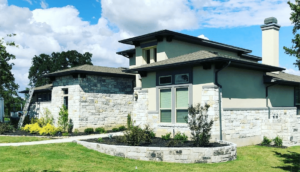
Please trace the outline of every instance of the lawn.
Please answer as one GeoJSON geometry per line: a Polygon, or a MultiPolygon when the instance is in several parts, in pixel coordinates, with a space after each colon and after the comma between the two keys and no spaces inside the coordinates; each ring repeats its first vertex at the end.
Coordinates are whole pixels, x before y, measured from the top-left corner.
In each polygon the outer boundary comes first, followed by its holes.
{"type": "Polygon", "coordinates": [[[178,164],[174,163],[152,162],[132,160],[106,155],[86,148],[75,143],[63,143],[61,144],[54,144],[16,147],[0,147],[0,163],[1,171],[40,171],[44,170],[53,171],[147,171],[151,172],[158,171],[177,171],[175,172],[184,171],[237,171],[241,172],[254,171],[296,171],[299,169],[300,147],[292,147],[287,149],[283,149],[267,147],[251,146],[238,148],[238,158],[234,161],[216,164],[178,164]]]}
{"type": "Polygon", "coordinates": [[[25,142],[38,141],[45,140],[49,140],[49,138],[36,137],[26,136],[0,136],[0,143],[10,143],[25,142]]]}

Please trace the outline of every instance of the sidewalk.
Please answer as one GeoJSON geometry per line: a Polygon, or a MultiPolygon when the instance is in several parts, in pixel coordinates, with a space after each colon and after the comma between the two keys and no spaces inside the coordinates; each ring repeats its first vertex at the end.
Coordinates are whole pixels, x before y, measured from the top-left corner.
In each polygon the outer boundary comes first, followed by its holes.
{"type": "MultiPolygon", "coordinates": [[[[45,144],[58,143],[62,143],[71,142],[75,140],[81,140],[97,138],[101,137],[108,137],[108,136],[110,133],[107,134],[99,134],[93,135],[81,136],[67,137],[69,138],[56,139],[40,141],[25,142],[13,143],[0,143],[0,146],[18,146],[35,145],[45,144]]],[[[114,136],[119,136],[124,134],[121,132],[117,132],[115,133],[111,133],[114,136]]]]}

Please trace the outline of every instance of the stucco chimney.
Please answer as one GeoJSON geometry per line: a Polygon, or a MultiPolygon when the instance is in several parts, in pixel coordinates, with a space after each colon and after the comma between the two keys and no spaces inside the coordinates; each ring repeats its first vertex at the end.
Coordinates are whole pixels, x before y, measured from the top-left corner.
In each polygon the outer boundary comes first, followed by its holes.
{"type": "Polygon", "coordinates": [[[279,66],[279,35],[280,25],[277,24],[277,19],[274,17],[269,17],[264,20],[264,25],[261,25],[262,33],[262,63],[267,65],[278,66],[279,66]]]}

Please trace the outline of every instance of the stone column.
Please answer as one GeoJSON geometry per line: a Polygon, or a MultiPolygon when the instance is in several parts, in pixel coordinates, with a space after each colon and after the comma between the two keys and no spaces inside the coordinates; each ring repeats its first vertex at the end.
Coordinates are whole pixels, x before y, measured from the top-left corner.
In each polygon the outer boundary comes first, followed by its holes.
{"type": "Polygon", "coordinates": [[[134,100],[133,109],[132,119],[135,121],[135,125],[139,125],[140,127],[144,127],[145,124],[147,124],[148,118],[147,120],[148,114],[148,90],[141,90],[141,88],[135,88],[134,91],[135,93],[133,94],[137,94],[138,98],[134,100]]]}

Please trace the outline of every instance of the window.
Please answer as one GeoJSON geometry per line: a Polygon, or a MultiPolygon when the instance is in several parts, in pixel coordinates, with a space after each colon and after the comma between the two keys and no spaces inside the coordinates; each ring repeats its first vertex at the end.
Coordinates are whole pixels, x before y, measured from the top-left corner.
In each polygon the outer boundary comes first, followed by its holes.
{"type": "Polygon", "coordinates": [[[149,64],[150,64],[150,49],[148,50],[146,50],[146,63],[149,64]]]}
{"type": "Polygon", "coordinates": [[[175,75],[175,84],[186,83],[190,82],[189,81],[189,74],[187,73],[185,74],[179,74],[175,75]]]}
{"type": "Polygon", "coordinates": [[[51,101],[51,93],[40,93],[38,94],[37,95],[37,100],[38,102],[42,102],[51,101]]]}
{"type": "Polygon", "coordinates": [[[172,76],[170,75],[168,76],[163,76],[159,77],[159,85],[173,84],[172,83],[172,76]]]}
{"type": "Polygon", "coordinates": [[[171,89],[164,89],[160,90],[160,121],[162,122],[171,123],[171,110],[172,108],[171,89]]]}
{"type": "Polygon", "coordinates": [[[158,49],[154,48],[154,62],[157,62],[157,50],[158,49]]]}
{"type": "Polygon", "coordinates": [[[68,110],[68,96],[65,96],[64,99],[64,104],[68,110]]]}
{"type": "Polygon", "coordinates": [[[189,87],[187,86],[182,87],[176,86],[171,86],[173,87],[163,88],[159,89],[159,106],[160,118],[160,122],[165,123],[186,123],[185,118],[188,114],[188,107],[190,103],[189,100],[190,100],[189,93],[189,87]]]}
{"type": "Polygon", "coordinates": [[[295,87],[294,95],[295,101],[295,105],[297,108],[297,115],[300,115],[300,87],[298,86],[299,87],[295,87]]]}
{"type": "Polygon", "coordinates": [[[64,88],[63,91],[64,94],[68,94],[68,88],[64,88]]]}
{"type": "Polygon", "coordinates": [[[179,123],[185,123],[185,119],[184,119],[188,114],[188,103],[189,105],[188,96],[188,88],[176,88],[176,122],[179,123]]]}

